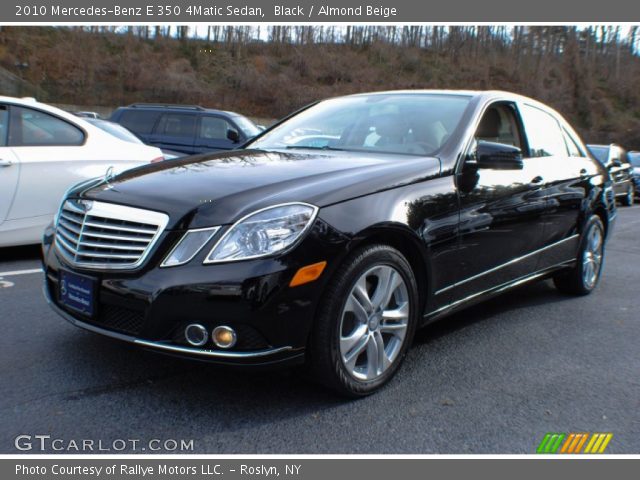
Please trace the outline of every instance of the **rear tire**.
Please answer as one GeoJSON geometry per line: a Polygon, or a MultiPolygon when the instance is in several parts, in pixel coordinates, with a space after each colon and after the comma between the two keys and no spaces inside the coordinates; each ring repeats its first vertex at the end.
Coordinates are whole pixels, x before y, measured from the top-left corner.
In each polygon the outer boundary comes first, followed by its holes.
{"type": "Polygon", "coordinates": [[[419,316],[417,283],[410,265],[400,252],[388,245],[371,245],[359,249],[344,261],[331,280],[323,297],[309,342],[309,367],[315,378],[324,385],[350,397],[362,397],[373,393],[390,381],[399,368],[412,342],[419,316]]]}
{"type": "Polygon", "coordinates": [[[592,292],[597,285],[600,278],[604,259],[604,249],[605,233],[603,223],[599,216],[593,214],[586,223],[583,234],[582,234],[575,267],[568,271],[560,273],[553,277],[554,284],[558,290],[564,293],[575,295],[586,295],[592,292]]]}

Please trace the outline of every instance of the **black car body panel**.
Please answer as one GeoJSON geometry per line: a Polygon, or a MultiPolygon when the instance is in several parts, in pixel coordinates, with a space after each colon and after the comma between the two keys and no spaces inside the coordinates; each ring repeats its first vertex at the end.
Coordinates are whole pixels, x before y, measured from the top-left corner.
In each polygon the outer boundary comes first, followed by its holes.
{"type": "Polygon", "coordinates": [[[435,177],[440,173],[440,162],[434,158],[401,157],[385,154],[358,156],[351,153],[333,152],[320,153],[243,150],[225,154],[208,154],[161,162],[130,170],[87,192],[85,198],[107,202],[121,203],[123,196],[139,207],[168,212],[171,219],[170,228],[198,228],[231,223],[246,214],[266,206],[293,201],[311,203],[320,207],[435,177]]]}
{"type": "Polygon", "coordinates": [[[375,242],[390,244],[402,252],[413,268],[422,297],[423,324],[526,281],[573,266],[584,222],[595,212],[610,232],[615,218],[615,205],[609,172],[584,152],[564,158],[533,157],[525,136],[520,169],[481,168],[465,160],[480,119],[491,105],[529,103],[550,113],[584,151],[584,146],[560,116],[529,99],[499,92],[474,93],[459,127],[434,157],[365,152],[293,150],[246,150],[182,158],[138,168],[116,177],[70,191],[67,198],[121,205],[167,213],[169,222],[141,267],[123,271],[77,267],[57,251],[53,226],[44,237],[45,291],[58,312],[77,325],[167,353],[231,364],[266,364],[302,361],[314,318],[328,283],[345,258],[359,246],[375,242]],[[302,202],[319,207],[314,223],[295,247],[265,258],[203,264],[212,246],[243,216],[263,208],[290,202],[302,202]],[[91,276],[97,284],[97,313],[93,318],[80,315],[60,304],[60,270],[91,276]],[[183,327],[195,321],[210,329],[218,325],[231,325],[238,333],[238,345],[230,352],[209,348],[196,349],[184,344],[183,327]],[[221,226],[209,243],[186,264],[162,269],[159,265],[187,230],[221,226]],[[326,260],[326,270],[315,282],[292,288],[288,284],[299,268],[326,260]]]}

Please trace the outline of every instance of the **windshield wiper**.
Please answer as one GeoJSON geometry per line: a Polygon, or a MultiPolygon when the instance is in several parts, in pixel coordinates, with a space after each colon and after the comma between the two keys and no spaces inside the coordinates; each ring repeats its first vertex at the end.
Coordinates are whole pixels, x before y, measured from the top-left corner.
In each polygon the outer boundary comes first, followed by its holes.
{"type": "Polygon", "coordinates": [[[289,149],[302,149],[321,150],[342,151],[345,149],[330,146],[326,145],[326,146],[301,145],[300,145],[289,145],[284,148],[289,149]]]}

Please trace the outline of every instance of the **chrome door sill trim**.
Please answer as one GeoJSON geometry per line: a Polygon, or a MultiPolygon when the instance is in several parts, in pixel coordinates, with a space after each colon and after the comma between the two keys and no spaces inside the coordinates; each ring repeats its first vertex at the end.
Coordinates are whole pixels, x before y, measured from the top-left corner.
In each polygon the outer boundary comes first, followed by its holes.
{"type": "Polygon", "coordinates": [[[527,258],[571,240],[579,237],[579,234],[575,234],[570,237],[546,246],[517,258],[514,259],[485,271],[472,276],[436,291],[435,296],[440,294],[486,275],[492,273],[501,269],[519,262],[527,258]]]}
{"type": "Polygon", "coordinates": [[[475,293],[464,298],[453,302],[428,313],[422,316],[425,318],[433,317],[445,311],[453,309],[478,297],[488,294],[498,294],[539,278],[544,276],[555,270],[565,266],[569,266],[576,259],[572,259],[544,268],[544,269],[506,283],[475,293]]]}

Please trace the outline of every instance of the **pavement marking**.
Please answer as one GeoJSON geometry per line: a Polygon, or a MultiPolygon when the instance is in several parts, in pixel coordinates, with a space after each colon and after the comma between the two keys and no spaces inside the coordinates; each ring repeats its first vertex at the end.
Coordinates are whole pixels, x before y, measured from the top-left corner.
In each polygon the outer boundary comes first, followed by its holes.
{"type": "Polygon", "coordinates": [[[15,284],[9,281],[3,280],[1,276],[0,279],[0,289],[6,288],[10,288],[14,286],[15,284]]]}
{"type": "Polygon", "coordinates": [[[40,268],[36,268],[38,269],[18,270],[16,271],[0,272],[0,277],[4,277],[22,275],[38,273],[41,273],[43,270],[40,268]]]}

